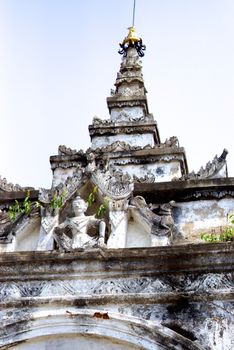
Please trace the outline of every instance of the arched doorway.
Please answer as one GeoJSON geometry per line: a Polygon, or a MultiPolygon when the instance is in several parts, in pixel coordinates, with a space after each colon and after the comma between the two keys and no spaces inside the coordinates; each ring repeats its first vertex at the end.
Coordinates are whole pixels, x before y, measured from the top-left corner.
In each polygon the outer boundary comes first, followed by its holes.
{"type": "Polygon", "coordinates": [[[11,350],[66,350],[70,349],[89,350],[134,350],[138,349],[157,350],[177,349],[184,350],[202,350],[202,348],[191,341],[174,332],[167,328],[145,320],[140,320],[134,317],[130,317],[120,314],[109,313],[95,310],[79,310],[69,307],[69,309],[59,309],[35,311],[28,320],[24,319],[13,322],[6,327],[5,337],[0,338],[2,350],[11,346],[11,350]]]}

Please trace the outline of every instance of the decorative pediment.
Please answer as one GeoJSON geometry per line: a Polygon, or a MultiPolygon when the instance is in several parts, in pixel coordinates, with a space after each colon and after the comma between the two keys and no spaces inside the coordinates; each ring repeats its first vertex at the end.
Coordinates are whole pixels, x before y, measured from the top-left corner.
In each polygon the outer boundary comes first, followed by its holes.
{"type": "Polygon", "coordinates": [[[39,199],[42,203],[46,205],[50,204],[53,199],[56,195],[57,198],[63,196],[64,200],[65,201],[71,197],[76,191],[80,189],[83,184],[87,181],[88,177],[84,169],[80,168],[77,168],[72,177],[67,177],[64,183],[61,182],[60,184],[50,189],[45,189],[41,188],[40,190],[39,199]]]}

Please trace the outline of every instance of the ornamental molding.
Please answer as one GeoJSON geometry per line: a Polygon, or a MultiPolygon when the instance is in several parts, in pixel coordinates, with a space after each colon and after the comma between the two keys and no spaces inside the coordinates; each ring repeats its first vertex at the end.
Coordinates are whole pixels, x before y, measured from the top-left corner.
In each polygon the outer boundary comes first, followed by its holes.
{"type": "Polygon", "coordinates": [[[188,194],[190,195],[183,196],[184,200],[203,199],[217,199],[230,198],[234,198],[234,191],[229,190],[225,190],[219,191],[221,190],[213,191],[201,190],[199,191],[193,191],[193,193],[188,194]]]}
{"type": "Polygon", "coordinates": [[[144,133],[155,133],[156,131],[156,124],[152,124],[152,123],[147,125],[137,124],[136,122],[135,126],[133,121],[130,125],[118,126],[113,123],[114,124],[113,126],[109,125],[107,126],[109,127],[94,127],[90,126],[89,129],[90,136],[95,136],[100,135],[100,136],[108,134],[109,135],[125,134],[144,133]]]}
{"type": "Polygon", "coordinates": [[[122,73],[124,74],[118,73],[118,75],[115,84],[115,85],[117,88],[123,84],[129,84],[129,85],[133,83],[138,82],[140,86],[144,84],[144,79],[143,81],[142,74],[139,72],[134,72],[128,71],[126,72],[122,73]]]}
{"type": "Polygon", "coordinates": [[[112,117],[112,119],[103,120],[97,117],[94,117],[92,123],[89,127],[89,129],[95,128],[99,127],[100,128],[110,127],[111,129],[119,125],[116,124],[122,123],[121,127],[126,126],[132,125],[132,123],[139,122],[145,123],[146,122],[151,124],[156,122],[155,121],[152,114],[148,114],[137,117],[129,115],[126,111],[122,111],[118,113],[118,115],[114,118],[114,122],[112,117]]]}
{"type": "Polygon", "coordinates": [[[139,77],[142,82],[143,82],[143,75],[140,69],[135,70],[121,71],[117,73],[117,80],[119,80],[123,79],[127,77],[128,78],[135,78],[139,79],[139,77]]]}
{"type": "MultiPolygon", "coordinates": [[[[120,72],[122,73],[126,70],[136,70],[141,71],[142,67],[142,62],[138,56],[129,54],[129,56],[125,56],[122,61],[120,67],[120,72]]],[[[135,53],[134,51],[130,52],[129,50],[129,53],[135,53]]]]}
{"type": "MultiPolygon", "coordinates": [[[[139,146],[132,146],[129,144],[123,141],[116,141],[109,145],[108,146],[94,149],[90,148],[87,151],[87,153],[92,152],[99,154],[97,153],[110,153],[114,152],[131,151],[140,150],[145,148],[146,146],[145,147],[143,148],[139,146]]],[[[147,147],[150,147],[151,149],[150,145],[147,145],[147,147]]]]}
{"type": "MultiPolygon", "coordinates": [[[[143,147],[139,146],[133,146],[123,141],[116,141],[109,145],[105,147],[99,147],[94,149],[90,148],[86,151],[87,154],[92,152],[97,154],[104,153],[121,152],[126,151],[126,152],[142,150],[155,150],[166,149],[170,148],[178,150],[179,148],[178,140],[176,137],[172,137],[169,139],[165,141],[167,142],[159,144],[158,144],[153,147],[149,144],[143,147]]],[[[163,156],[166,157],[167,155],[163,156]]]]}
{"type": "Polygon", "coordinates": [[[112,115],[112,120],[114,120],[115,126],[118,122],[118,124],[129,123],[142,122],[151,123],[151,124],[155,122],[152,114],[148,114],[140,116],[133,116],[128,113],[124,111],[118,112],[114,117],[112,115]]]}
{"type": "Polygon", "coordinates": [[[98,126],[111,124],[111,125],[113,124],[111,120],[109,119],[102,119],[96,116],[94,116],[92,121],[92,125],[89,126],[98,126]]]}
{"type": "Polygon", "coordinates": [[[26,298],[44,298],[77,297],[87,295],[91,298],[98,296],[113,296],[118,297],[118,295],[126,296],[130,295],[132,296],[136,295],[144,297],[151,297],[154,295],[158,297],[174,298],[178,295],[189,293],[197,295],[207,293],[234,293],[234,285],[232,273],[210,273],[206,274],[184,274],[146,277],[148,276],[136,277],[116,277],[96,278],[95,274],[90,278],[86,278],[64,279],[64,275],[57,279],[52,278],[48,280],[35,279],[24,281],[15,281],[0,282],[0,303],[11,302],[15,300],[23,300],[26,298]]]}
{"type": "MultiPolygon", "coordinates": [[[[116,96],[111,97],[107,98],[107,101],[109,109],[118,108],[129,107],[133,107],[140,106],[144,107],[146,113],[146,106],[147,100],[145,95],[140,95],[142,96],[131,96],[131,99],[127,100],[117,100],[118,97],[116,96]],[[133,98],[135,99],[132,99],[133,98]]],[[[126,96],[119,96],[119,98],[126,98],[126,96]]]]}
{"type": "Polygon", "coordinates": [[[72,149],[68,147],[67,147],[64,145],[60,145],[58,148],[58,155],[63,155],[67,156],[68,154],[68,156],[75,155],[79,155],[83,156],[84,155],[84,151],[82,150],[77,151],[76,149],[72,149]]]}
{"type": "Polygon", "coordinates": [[[169,163],[175,161],[179,161],[183,167],[184,161],[183,155],[180,154],[172,155],[167,154],[163,155],[148,155],[146,159],[145,157],[146,155],[145,154],[137,158],[131,158],[125,159],[127,158],[113,160],[113,165],[118,166],[118,165],[123,166],[121,165],[136,164],[149,164],[157,162],[169,163]],[[143,157],[144,159],[141,158],[143,157]]]}
{"type": "Polygon", "coordinates": [[[79,161],[71,162],[72,161],[68,161],[64,162],[60,162],[52,163],[51,165],[51,169],[54,170],[58,168],[65,169],[73,168],[82,167],[83,163],[79,161]]]}
{"type": "Polygon", "coordinates": [[[155,181],[155,175],[150,171],[148,171],[147,174],[146,174],[142,177],[138,177],[135,175],[133,175],[133,178],[134,182],[141,183],[154,183],[155,181]]]}

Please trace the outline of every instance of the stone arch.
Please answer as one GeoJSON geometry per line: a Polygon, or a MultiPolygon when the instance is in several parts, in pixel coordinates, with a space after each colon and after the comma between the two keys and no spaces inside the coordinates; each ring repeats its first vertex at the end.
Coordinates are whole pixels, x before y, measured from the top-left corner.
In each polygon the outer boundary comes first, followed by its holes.
{"type": "Polygon", "coordinates": [[[60,350],[70,349],[74,348],[79,342],[79,349],[84,350],[92,349],[115,350],[138,350],[142,349],[153,350],[165,350],[169,349],[182,350],[202,350],[203,348],[190,340],[183,337],[170,329],[146,320],[140,320],[134,317],[94,310],[78,310],[74,308],[54,310],[37,311],[24,318],[8,324],[5,329],[5,335],[0,338],[0,345],[1,349],[6,349],[10,346],[12,350],[30,350],[34,349],[41,350],[48,349],[52,350],[57,349],[58,345],[60,350]]]}

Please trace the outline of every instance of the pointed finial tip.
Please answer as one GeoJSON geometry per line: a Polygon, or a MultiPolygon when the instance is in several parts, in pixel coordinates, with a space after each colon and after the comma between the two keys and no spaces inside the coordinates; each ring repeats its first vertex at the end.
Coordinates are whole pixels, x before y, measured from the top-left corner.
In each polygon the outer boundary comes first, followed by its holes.
{"type": "Polygon", "coordinates": [[[141,41],[140,36],[139,38],[134,27],[132,26],[128,28],[129,32],[127,37],[124,38],[123,43],[124,44],[129,44],[133,45],[137,42],[140,42],[141,41]]]}

